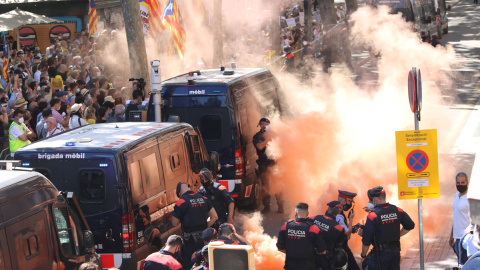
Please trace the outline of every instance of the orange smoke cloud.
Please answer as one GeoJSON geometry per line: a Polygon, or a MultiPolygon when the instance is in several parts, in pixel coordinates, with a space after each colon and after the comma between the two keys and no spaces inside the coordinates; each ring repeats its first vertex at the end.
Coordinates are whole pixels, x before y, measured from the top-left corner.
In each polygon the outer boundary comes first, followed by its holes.
{"type": "Polygon", "coordinates": [[[263,219],[259,212],[255,212],[255,213],[248,215],[239,214],[236,218],[242,224],[242,228],[245,232],[245,236],[255,250],[255,264],[257,270],[282,269],[284,265],[285,255],[277,250],[276,246],[277,238],[275,237],[271,237],[265,233],[261,224],[263,219]]]}

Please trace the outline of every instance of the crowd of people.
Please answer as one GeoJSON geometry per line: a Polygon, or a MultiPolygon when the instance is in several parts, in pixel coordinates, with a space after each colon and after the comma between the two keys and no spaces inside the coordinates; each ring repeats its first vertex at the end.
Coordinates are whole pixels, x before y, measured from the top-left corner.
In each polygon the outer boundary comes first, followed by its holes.
{"type": "Polygon", "coordinates": [[[2,78],[0,92],[0,104],[3,108],[0,112],[0,143],[1,149],[8,149],[12,155],[20,148],[34,141],[71,129],[90,124],[129,121],[129,112],[145,109],[144,102],[149,97],[145,97],[143,90],[125,86],[128,78],[123,78],[117,67],[108,63],[102,51],[117,30],[113,28],[105,31],[95,39],[89,36],[87,31],[82,32],[73,39],[62,39],[62,34],[56,39],[51,39],[51,46],[47,47],[45,51],[40,51],[40,47],[25,46],[20,50],[15,50],[13,39],[8,39],[11,50],[7,59],[8,79],[2,78]]]}

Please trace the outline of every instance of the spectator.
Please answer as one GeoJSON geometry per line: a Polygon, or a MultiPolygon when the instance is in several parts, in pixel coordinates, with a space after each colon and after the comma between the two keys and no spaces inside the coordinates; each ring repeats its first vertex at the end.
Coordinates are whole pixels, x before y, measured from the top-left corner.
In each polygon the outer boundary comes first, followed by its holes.
{"type": "Polygon", "coordinates": [[[0,151],[4,149],[6,146],[5,144],[7,141],[5,134],[4,124],[5,125],[9,124],[8,123],[8,119],[9,117],[7,111],[7,104],[4,99],[3,101],[4,102],[0,104],[0,145],[0,151]]]}
{"type": "Polygon", "coordinates": [[[31,143],[29,139],[28,139],[31,134],[30,130],[25,126],[24,121],[24,111],[20,109],[16,109],[13,114],[14,120],[10,126],[9,131],[9,139],[11,156],[14,157],[15,152],[19,149],[31,143]]]}
{"type": "Polygon", "coordinates": [[[461,263],[461,261],[465,261],[466,253],[464,258],[459,257],[459,251],[464,230],[470,224],[469,213],[469,207],[467,199],[468,187],[468,177],[463,171],[457,174],[455,179],[456,183],[457,192],[454,197],[453,208],[453,224],[451,233],[449,241],[449,245],[453,248],[457,256],[459,266],[461,263]]]}
{"type": "Polygon", "coordinates": [[[29,131],[30,136],[29,137],[30,140],[33,141],[37,138],[37,136],[30,124],[30,121],[32,117],[30,111],[26,110],[24,112],[24,123],[27,128],[29,131]]]}
{"type": "Polygon", "coordinates": [[[85,117],[87,120],[88,124],[95,124],[96,122],[96,117],[95,119],[96,112],[95,108],[91,107],[88,107],[85,112],[85,117]]]}
{"type": "Polygon", "coordinates": [[[69,124],[69,128],[71,129],[75,128],[89,124],[83,117],[83,113],[82,115],[83,109],[82,104],[77,104],[79,103],[75,104],[71,107],[71,116],[69,124]]]}
{"type": "Polygon", "coordinates": [[[62,104],[65,104],[67,100],[68,94],[68,92],[66,91],[58,91],[56,94],[57,98],[59,98],[60,99],[62,104]]]}
{"type": "Polygon", "coordinates": [[[53,89],[54,91],[58,90],[62,90],[63,91],[64,89],[63,80],[61,76],[60,75],[56,75],[54,79],[53,80],[53,89]]]}
{"type": "Polygon", "coordinates": [[[108,123],[115,122],[115,116],[114,109],[116,105],[108,101],[107,100],[104,104],[105,109],[106,107],[105,117],[105,121],[108,123]]]}
{"type": "Polygon", "coordinates": [[[102,105],[97,113],[96,123],[106,123],[107,108],[103,106],[102,105]]]}
{"type": "Polygon", "coordinates": [[[34,80],[38,83],[40,83],[41,75],[42,73],[47,71],[47,66],[43,65],[45,64],[40,64],[34,74],[34,80]]]}
{"type": "Polygon", "coordinates": [[[70,120],[70,109],[68,109],[66,115],[68,117],[64,118],[63,118],[62,114],[59,112],[61,108],[61,100],[58,98],[53,98],[50,103],[52,111],[52,116],[55,118],[56,122],[57,123],[61,125],[62,127],[67,128],[70,120]]]}
{"type": "Polygon", "coordinates": [[[38,139],[40,139],[45,138],[48,131],[47,125],[46,124],[46,120],[51,117],[52,117],[52,110],[49,108],[45,108],[40,115],[42,116],[41,122],[40,120],[37,125],[36,132],[38,139]]]}
{"type": "Polygon", "coordinates": [[[57,122],[54,117],[49,117],[46,121],[47,127],[48,133],[47,131],[46,137],[49,137],[53,135],[58,134],[62,132],[61,129],[58,128],[57,123],[57,122]]]}
{"type": "Polygon", "coordinates": [[[127,105],[125,111],[125,121],[131,121],[130,116],[130,112],[133,111],[137,111],[141,110],[142,100],[142,91],[140,90],[134,90],[132,94],[133,100],[128,104],[127,105]]]}
{"type": "Polygon", "coordinates": [[[94,89],[90,89],[90,93],[89,96],[91,97],[92,101],[92,106],[97,110],[98,110],[100,106],[98,102],[98,96],[100,95],[100,91],[96,88],[92,88],[94,89]]]}
{"type": "Polygon", "coordinates": [[[120,104],[115,106],[115,122],[125,122],[124,114],[125,110],[125,109],[124,105],[120,104]]]}

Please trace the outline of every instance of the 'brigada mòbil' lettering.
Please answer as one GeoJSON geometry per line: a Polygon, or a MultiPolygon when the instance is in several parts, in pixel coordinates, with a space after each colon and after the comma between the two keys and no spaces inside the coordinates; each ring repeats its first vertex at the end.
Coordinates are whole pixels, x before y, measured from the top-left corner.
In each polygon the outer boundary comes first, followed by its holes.
{"type": "Polygon", "coordinates": [[[85,159],[85,153],[57,153],[53,154],[49,153],[38,153],[38,159],[44,159],[48,160],[55,159],[85,159]]]}

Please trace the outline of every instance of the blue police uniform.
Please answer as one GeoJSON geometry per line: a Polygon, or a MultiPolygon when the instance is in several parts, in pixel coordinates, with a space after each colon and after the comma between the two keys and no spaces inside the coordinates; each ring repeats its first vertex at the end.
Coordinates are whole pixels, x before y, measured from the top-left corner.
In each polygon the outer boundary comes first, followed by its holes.
{"type": "Polygon", "coordinates": [[[327,270],[334,269],[334,260],[333,256],[336,248],[341,248],[344,242],[346,237],[344,228],[336,222],[335,217],[327,212],[323,215],[317,215],[313,220],[314,224],[319,228],[321,237],[325,240],[327,254],[317,254],[315,259],[317,268],[322,268],[322,270],[327,270]]]}
{"type": "Polygon", "coordinates": [[[414,230],[415,224],[406,212],[405,212],[400,208],[388,203],[380,204],[375,207],[374,211],[368,214],[362,237],[362,244],[368,246],[373,245],[374,247],[364,262],[364,269],[368,266],[376,268],[373,269],[387,269],[391,270],[400,269],[400,225],[402,225],[405,230],[414,230]]]}
{"type": "Polygon", "coordinates": [[[174,258],[174,254],[168,251],[162,249],[158,252],[149,255],[145,260],[143,268],[145,270],[180,270],[182,269],[182,265],[174,258]]]}
{"type": "Polygon", "coordinates": [[[205,197],[199,194],[196,194],[192,191],[186,191],[175,204],[173,213],[172,215],[180,220],[182,224],[184,245],[183,244],[181,252],[182,258],[182,264],[185,269],[190,269],[191,257],[194,252],[203,247],[203,241],[201,238],[202,231],[206,229],[208,225],[207,221],[209,212],[213,207],[210,201],[205,197]]]}
{"type": "Polygon", "coordinates": [[[209,187],[205,188],[204,186],[200,187],[199,193],[208,198],[211,202],[218,216],[217,223],[221,224],[227,222],[228,205],[234,201],[230,194],[226,188],[226,187],[218,183],[214,183],[209,187]]]}
{"type": "Polygon", "coordinates": [[[277,248],[281,250],[286,250],[286,256],[284,269],[289,270],[295,270],[299,269],[306,270],[315,270],[315,254],[322,253],[327,249],[324,241],[320,234],[320,229],[315,225],[313,223],[311,219],[297,218],[296,220],[287,222],[280,230],[277,242],[277,248]]]}

